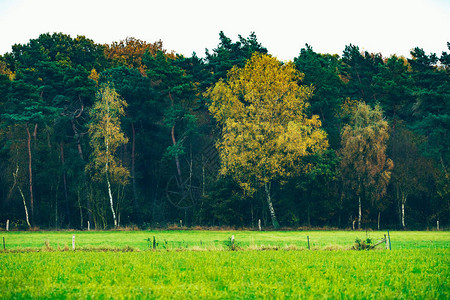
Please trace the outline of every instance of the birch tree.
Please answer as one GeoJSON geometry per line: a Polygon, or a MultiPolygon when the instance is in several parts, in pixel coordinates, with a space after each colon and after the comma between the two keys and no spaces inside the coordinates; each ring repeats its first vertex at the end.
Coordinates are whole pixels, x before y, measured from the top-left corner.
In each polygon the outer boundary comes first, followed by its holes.
{"type": "Polygon", "coordinates": [[[362,202],[361,198],[373,204],[385,195],[387,186],[390,180],[393,161],[386,156],[387,141],[389,136],[388,129],[388,123],[383,118],[381,109],[378,105],[373,109],[368,105],[363,102],[347,101],[343,108],[350,115],[348,124],[343,127],[341,140],[342,148],[340,151],[341,161],[341,168],[344,183],[352,196],[356,196],[358,200],[358,229],[361,229],[362,211],[362,202]]]}
{"type": "Polygon", "coordinates": [[[243,68],[233,67],[229,73],[227,81],[221,80],[208,90],[206,96],[212,100],[209,109],[221,128],[221,136],[217,144],[221,160],[220,174],[230,174],[248,194],[253,194],[259,186],[264,188],[273,226],[279,228],[271,193],[271,183],[275,180],[288,178],[298,171],[298,163],[301,158],[326,148],[328,144],[325,133],[321,128],[321,123],[318,116],[306,117],[305,110],[313,91],[311,87],[299,85],[302,75],[294,67],[293,63],[282,64],[275,58],[268,55],[254,54],[243,68]]]}
{"type": "Polygon", "coordinates": [[[126,184],[129,176],[129,172],[123,165],[117,154],[118,148],[128,142],[128,140],[122,131],[120,118],[125,115],[124,108],[128,105],[110,85],[106,84],[101,86],[97,96],[97,100],[90,113],[91,121],[89,125],[90,143],[93,150],[91,160],[86,169],[93,174],[93,179],[97,181],[106,183],[110,207],[114,222],[114,226],[118,227],[117,215],[115,210],[112,189],[112,184],[126,184]]]}

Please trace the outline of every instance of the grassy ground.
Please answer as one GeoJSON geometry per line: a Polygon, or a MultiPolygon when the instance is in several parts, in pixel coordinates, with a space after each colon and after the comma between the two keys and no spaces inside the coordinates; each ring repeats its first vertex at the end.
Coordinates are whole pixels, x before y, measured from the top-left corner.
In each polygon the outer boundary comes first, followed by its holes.
{"type": "Polygon", "coordinates": [[[79,232],[68,231],[52,232],[0,232],[0,237],[5,237],[6,251],[0,249],[0,299],[113,299],[136,298],[210,299],[263,298],[273,299],[294,298],[363,298],[450,299],[450,232],[390,232],[393,251],[382,249],[375,251],[345,251],[353,245],[356,238],[365,239],[369,237],[375,240],[383,238],[385,232],[313,231],[260,232],[250,231],[187,231],[103,231],[79,232]],[[227,242],[232,235],[236,236],[236,244],[241,251],[228,251],[227,242]],[[72,235],[76,237],[76,251],[71,251],[72,235]],[[310,239],[311,248],[319,251],[307,251],[307,235],[310,239]],[[151,250],[154,236],[157,242],[157,251],[151,250]],[[98,251],[102,248],[121,251],[98,251]]]}
{"type": "MultiPolygon", "coordinates": [[[[72,231],[0,232],[0,236],[5,238],[6,249],[32,248],[39,249],[47,245],[54,249],[68,247],[72,248],[72,236],[75,235],[76,248],[121,248],[128,247],[142,251],[153,247],[153,237],[155,237],[158,249],[179,249],[177,248],[220,250],[224,248],[224,244],[234,234],[236,242],[241,248],[260,248],[267,247],[290,248],[307,248],[307,236],[310,240],[310,248],[315,249],[349,249],[354,243],[356,238],[365,239],[369,237],[376,241],[382,239],[387,232],[381,231],[290,231],[214,231],[186,230],[184,231],[86,231],[79,232],[72,231]]],[[[440,231],[395,231],[390,233],[392,249],[450,249],[450,232],[440,231]]]]}
{"type": "Polygon", "coordinates": [[[113,299],[138,298],[213,299],[260,299],[307,298],[406,299],[450,299],[449,275],[450,253],[449,249],[413,249],[409,250],[377,251],[181,251],[109,252],[88,252],[80,251],[56,252],[0,253],[0,299],[113,299]]]}

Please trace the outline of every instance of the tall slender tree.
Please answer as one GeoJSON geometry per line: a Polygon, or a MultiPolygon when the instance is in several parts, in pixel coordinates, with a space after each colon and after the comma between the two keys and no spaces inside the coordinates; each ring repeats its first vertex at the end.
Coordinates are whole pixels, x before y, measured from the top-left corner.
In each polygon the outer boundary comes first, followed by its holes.
{"type": "Polygon", "coordinates": [[[110,85],[106,84],[101,86],[97,96],[97,101],[94,105],[90,114],[92,119],[88,129],[91,137],[90,143],[93,150],[91,161],[87,168],[94,176],[93,178],[101,182],[106,182],[110,207],[115,227],[118,226],[117,214],[114,205],[112,189],[112,184],[126,184],[129,176],[129,171],[123,165],[116,152],[120,146],[127,143],[128,139],[125,137],[121,128],[121,117],[125,115],[124,108],[127,104],[110,85]]]}

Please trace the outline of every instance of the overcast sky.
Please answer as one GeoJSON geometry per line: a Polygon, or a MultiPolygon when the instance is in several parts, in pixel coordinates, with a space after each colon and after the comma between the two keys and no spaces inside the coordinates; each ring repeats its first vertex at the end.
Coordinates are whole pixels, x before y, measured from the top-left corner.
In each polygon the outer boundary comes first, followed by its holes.
{"type": "Polygon", "coordinates": [[[262,44],[269,52],[281,60],[291,60],[299,54],[301,48],[308,42],[316,52],[324,53],[341,54],[345,46],[351,43],[370,52],[381,52],[385,57],[394,54],[410,57],[409,51],[416,46],[423,48],[427,53],[434,52],[440,55],[443,50],[448,52],[446,43],[450,40],[450,0],[296,0],[229,0],[225,1],[205,0],[147,0],[126,0],[122,1],[110,0],[0,0],[0,55],[11,51],[11,46],[16,43],[24,44],[43,33],[63,32],[72,36],[84,35],[98,43],[109,43],[131,37],[151,42],[161,39],[165,48],[189,57],[195,51],[200,57],[204,56],[205,48],[212,49],[218,46],[220,29],[234,41],[240,34],[246,38],[253,30],[262,44]]]}

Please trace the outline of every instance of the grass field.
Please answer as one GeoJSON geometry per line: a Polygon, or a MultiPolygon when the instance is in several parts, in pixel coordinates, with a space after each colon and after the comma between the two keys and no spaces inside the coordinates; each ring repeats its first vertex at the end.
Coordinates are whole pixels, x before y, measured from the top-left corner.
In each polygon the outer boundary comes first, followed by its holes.
{"type": "MultiPolygon", "coordinates": [[[[75,235],[76,249],[97,248],[130,248],[143,251],[153,247],[153,236],[157,243],[157,249],[193,249],[220,250],[224,249],[224,243],[234,234],[237,245],[243,248],[259,248],[270,247],[307,249],[307,236],[310,240],[310,248],[315,249],[348,249],[352,247],[356,238],[364,239],[369,237],[375,240],[381,240],[387,232],[379,231],[264,231],[229,231],[174,230],[168,231],[64,231],[14,232],[0,232],[0,237],[5,237],[6,249],[30,248],[39,249],[47,245],[55,249],[67,246],[72,247],[72,236],[75,235]]],[[[442,231],[396,231],[390,233],[392,249],[450,249],[450,232],[442,231]]]]}
{"type": "MultiPolygon", "coordinates": [[[[355,238],[366,239],[366,232],[323,231],[281,232],[221,231],[109,231],[105,232],[0,232],[0,236],[5,237],[7,251],[0,251],[0,299],[40,298],[45,299],[99,299],[150,298],[202,299],[303,298],[365,298],[450,299],[450,232],[390,232],[393,251],[383,249],[372,251],[345,251],[353,245],[355,238]],[[242,251],[227,251],[226,242],[231,235],[235,236],[237,244],[242,251]],[[148,239],[154,236],[158,242],[157,252],[149,248],[148,239]],[[77,250],[62,251],[66,245],[70,250],[73,233],[76,237],[77,250]],[[308,251],[306,236],[310,237],[313,251],[308,251]],[[101,248],[121,251],[97,251],[101,248]],[[330,252],[324,249],[339,249],[330,252]]],[[[384,232],[368,232],[369,236],[375,240],[384,236],[384,232]]]]}

